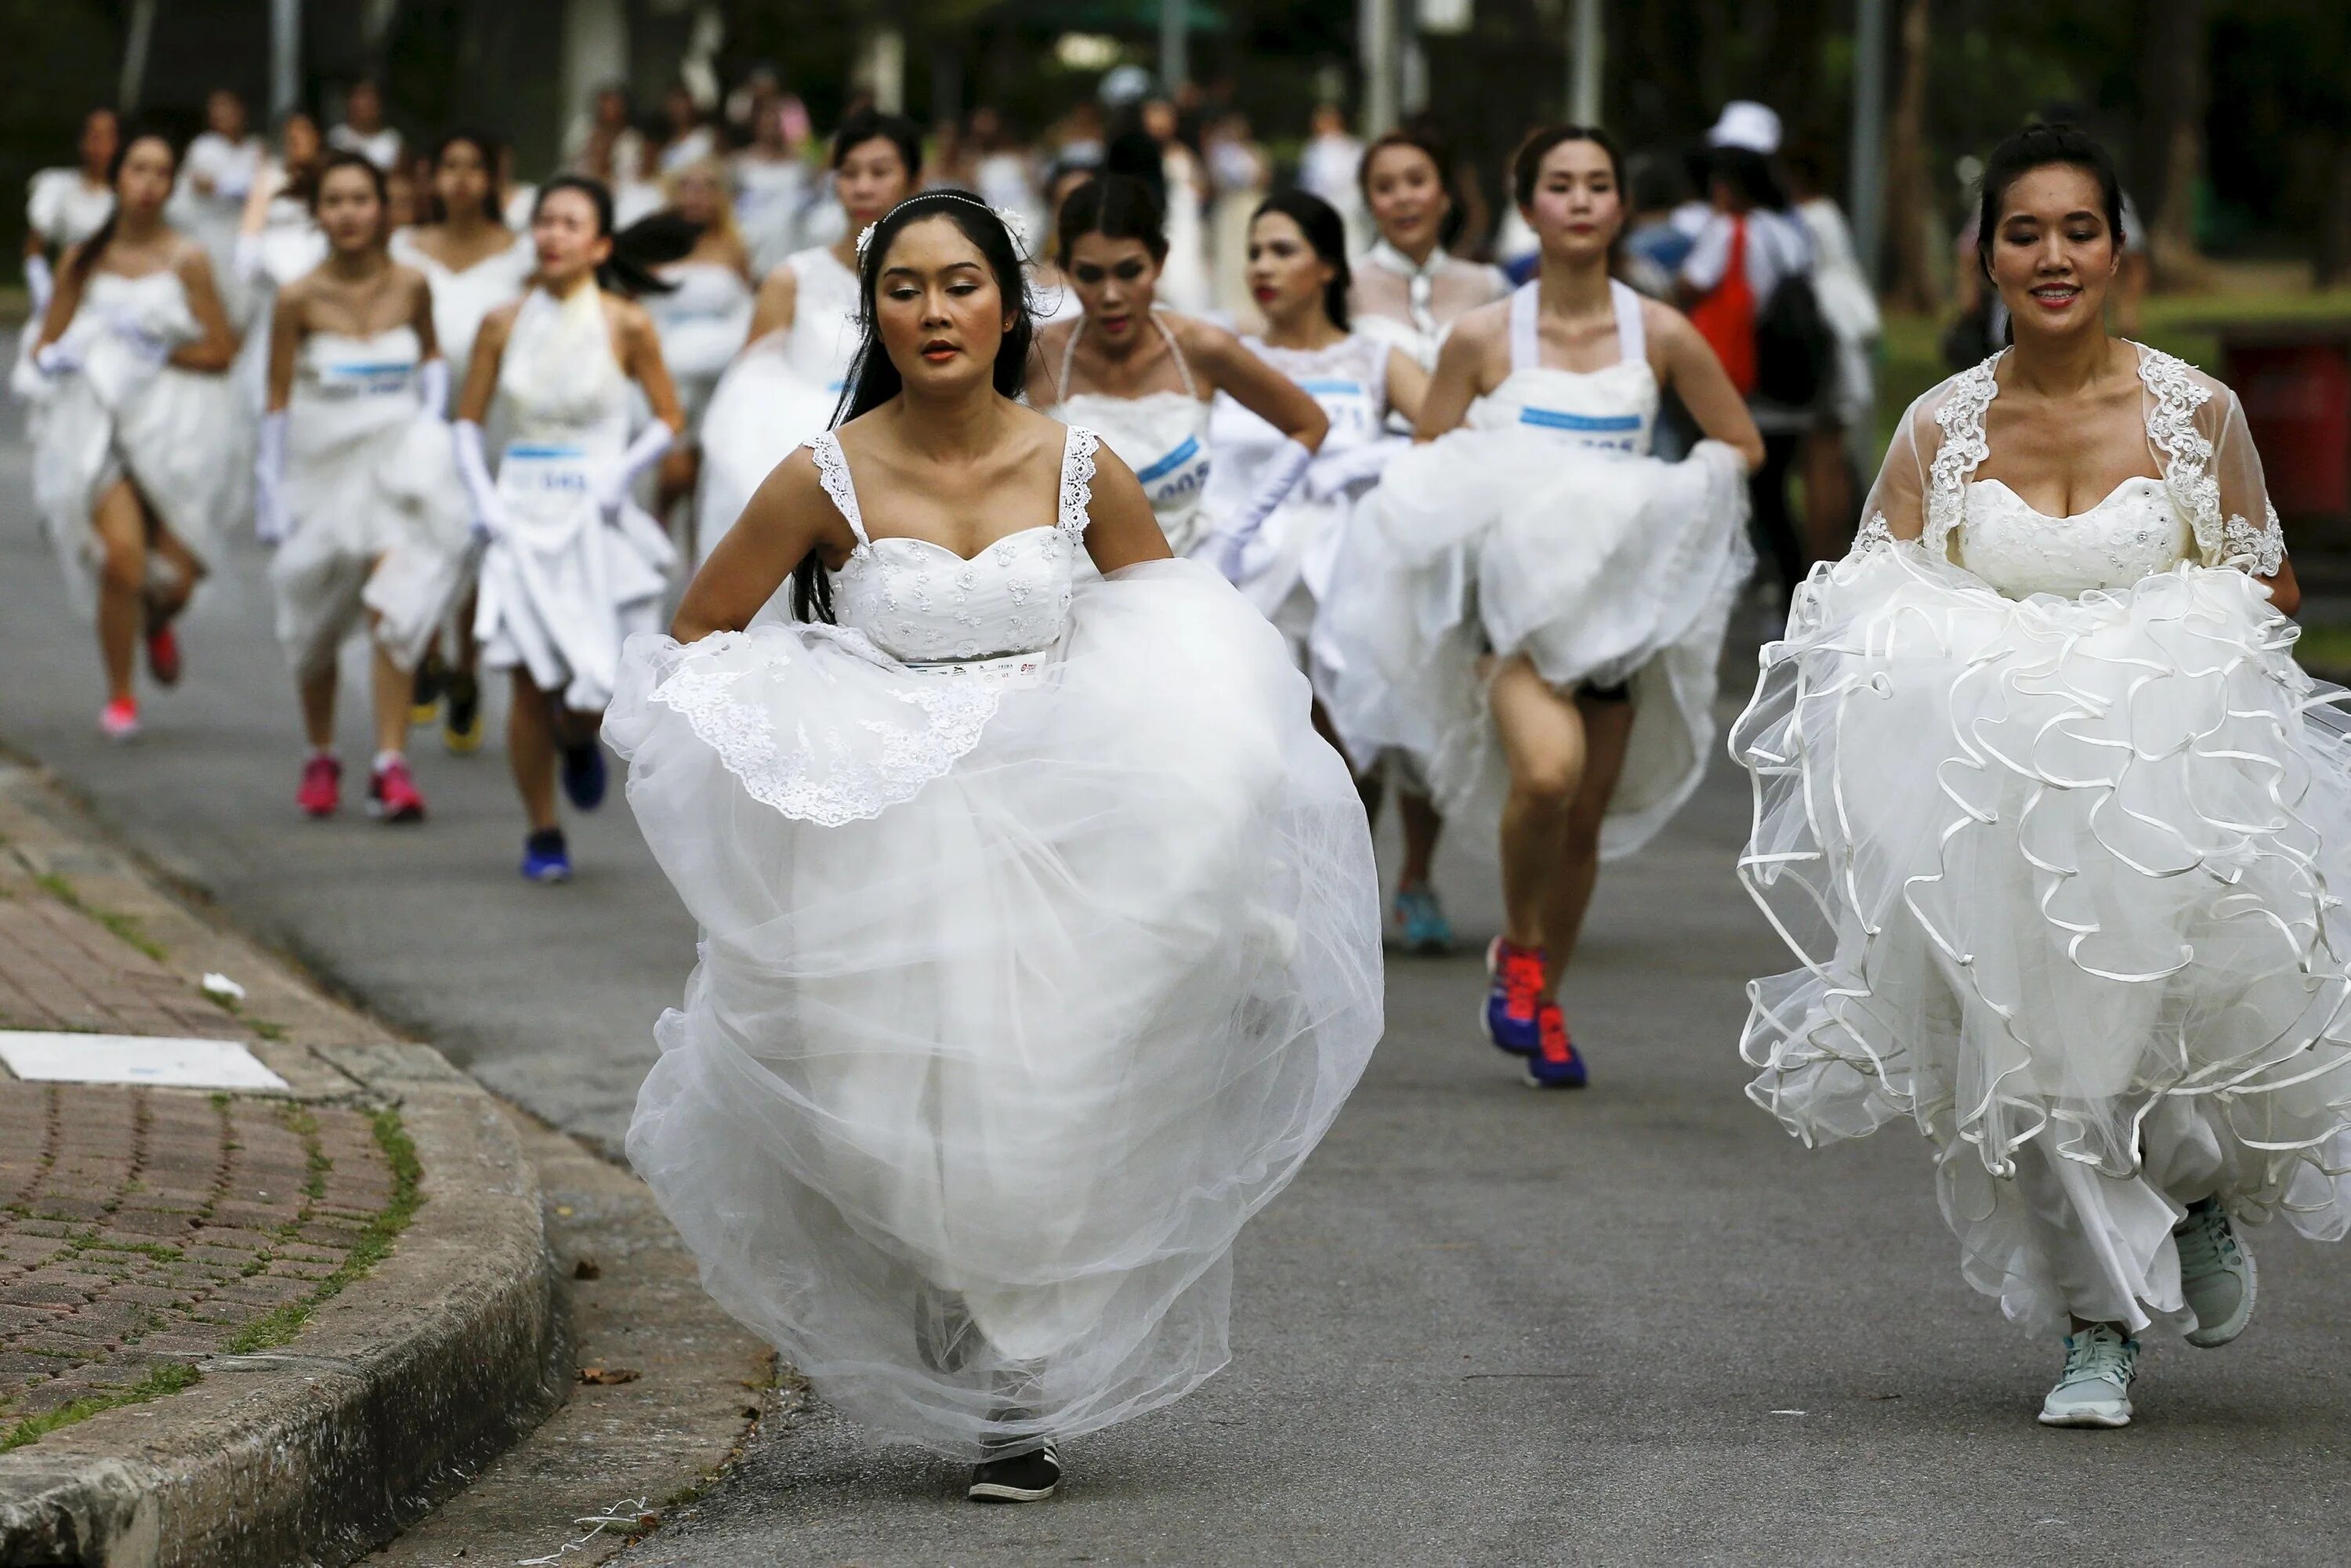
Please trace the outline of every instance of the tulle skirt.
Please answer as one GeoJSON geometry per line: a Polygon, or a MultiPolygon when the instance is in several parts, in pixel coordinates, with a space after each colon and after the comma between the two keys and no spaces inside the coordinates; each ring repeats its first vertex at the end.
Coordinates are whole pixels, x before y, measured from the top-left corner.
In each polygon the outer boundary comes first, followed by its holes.
{"type": "Polygon", "coordinates": [[[719,380],[701,419],[702,468],[696,504],[696,563],[709,555],[773,468],[802,444],[829,428],[841,392],[812,382],[795,371],[785,357],[780,338],[771,337],[745,350],[719,380]]]}
{"type": "Polygon", "coordinates": [[[1742,1051],[1760,1072],[1749,1093],[1807,1143],[1862,1135],[1899,1116],[1913,1120],[1937,1148],[1938,1193],[1971,1282],[2035,1330],[2064,1333],[2067,1316],[2188,1328],[2169,1232],[2188,1202],[2217,1193],[2241,1218],[2284,1212],[2305,1235],[2336,1239],[2351,1226],[2341,1174],[2351,1166],[2351,940],[2338,902],[2351,883],[2351,752],[2335,688],[2315,685],[2289,657],[2294,631],[2242,572],[2184,566],[2121,591],[2009,601],[1960,568],[1897,544],[1817,570],[1799,593],[1785,641],[1766,647],[1761,683],[1731,740],[1754,779],[1755,821],[1740,874],[1804,967],[1753,983],[1742,1051]]]}
{"type": "Polygon", "coordinates": [[[375,614],[373,638],[401,669],[412,670],[423,656],[460,589],[468,544],[467,501],[455,471],[448,426],[437,418],[417,417],[359,433],[352,439],[289,457],[287,498],[297,529],[278,549],[268,572],[277,601],[277,634],[298,673],[329,664],[364,611],[375,614]]]}
{"type": "Polygon", "coordinates": [[[627,1152],[699,1259],[705,1287],[876,1435],[970,1458],[1000,1440],[1093,1430],[1184,1396],[1228,1360],[1228,1251],[1241,1225],[1290,1180],[1358,1079],[1383,1029],[1377,894],[1365,819],[1343,761],[1310,727],[1307,687],[1270,629],[1207,568],[1178,560],[1142,565],[1076,588],[1070,632],[1045,653],[940,671],[899,666],[857,633],[791,622],[681,646],[663,637],[634,639],[604,734],[631,765],[627,794],[650,845],[701,926],[700,961],[639,1099],[627,1152]]]}
{"type": "Polygon", "coordinates": [[[1714,744],[1713,702],[1726,624],[1754,561],[1745,537],[1746,476],[1736,450],[1708,441],[1679,464],[1589,450],[1514,428],[1459,430],[1395,457],[1341,538],[1328,607],[1314,629],[1327,710],[1353,756],[1401,748],[1418,763],[1446,819],[1493,843],[1510,779],[1486,694],[1494,661],[1524,653],[1547,683],[1561,690],[1630,683],[1635,715],[1624,769],[1603,826],[1602,854],[1614,858],[1645,844],[1694,792],[1714,744]]]}

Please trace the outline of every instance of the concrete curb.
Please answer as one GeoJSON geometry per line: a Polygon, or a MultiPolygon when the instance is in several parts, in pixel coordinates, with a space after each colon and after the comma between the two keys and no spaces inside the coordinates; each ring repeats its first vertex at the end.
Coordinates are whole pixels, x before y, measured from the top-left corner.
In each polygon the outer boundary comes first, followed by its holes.
{"type": "Polygon", "coordinates": [[[178,971],[223,970],[247,986],[246,1011],[281,1037],[254,1046],[301,1099],[397,1106],[422,1167],[422,1205],[384,1263],[318,1308],[296,1338],[272,1352],[204,1358],[198,1385],[149,1404],[109,1410],[0,1458],[0,1568],[273,1568],[288,1563],[340,1564],[374,1547],[542,1416],[565,1394],[537,1177],[502,1107],[429,1047],[400,1040],[301,980],[288,967],[168,897],[31,770],[0,764],[0,838],[30,865],[67,879],[89,906],[133,918],[178,971]]]}

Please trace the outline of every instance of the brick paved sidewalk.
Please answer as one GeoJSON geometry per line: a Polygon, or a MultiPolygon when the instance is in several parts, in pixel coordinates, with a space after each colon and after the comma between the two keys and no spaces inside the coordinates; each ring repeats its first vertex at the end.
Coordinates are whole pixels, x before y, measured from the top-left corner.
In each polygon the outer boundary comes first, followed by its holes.
{"type": "MultiPolygon", "coordinates": [[[[168,1392],[195,1380],[192,1363],[210,1354],[249,1352],[290,1339],[312,1305],[381,1258],[413,1203],[416,1171],[395,1117],[346,1105],[184,1090],[16,1082],[0,1068],[0,1452],[96,1407],[168,1392]]],[[[164,965],[134,920],[85,906],[73,883],[0,842],[0,1029],[254,1040],[274,1033],[274,1025],[233,1014],[164,965]]]]}

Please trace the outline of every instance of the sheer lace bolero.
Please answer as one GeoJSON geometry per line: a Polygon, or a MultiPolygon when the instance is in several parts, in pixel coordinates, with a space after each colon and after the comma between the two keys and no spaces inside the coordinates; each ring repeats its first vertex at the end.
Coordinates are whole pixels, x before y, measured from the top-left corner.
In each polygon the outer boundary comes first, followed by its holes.
{"type": "MultiPolygon", "coordinates": [[[[2241,404],[2231,388],[2172,356],[2135,344],[2138,353],[2147,444],[2161,477],[2161,490],[2192,535],[2193,558],[2204,566],[2233,566],[2261,578],[2276,574],[2285,556],[2283,537],[2241,404]]],[[[1974,473],[1991,454],[1984,429],[1986,412],[1998,394],[1998,355],[1948,379],[1915,401],[1904,415],[1862,514],[1865,520],[1855,548],[1859,551],[1888,539],[1917,540],[1929,552],[1966,565],[1963,542],[1974,473]]]]}

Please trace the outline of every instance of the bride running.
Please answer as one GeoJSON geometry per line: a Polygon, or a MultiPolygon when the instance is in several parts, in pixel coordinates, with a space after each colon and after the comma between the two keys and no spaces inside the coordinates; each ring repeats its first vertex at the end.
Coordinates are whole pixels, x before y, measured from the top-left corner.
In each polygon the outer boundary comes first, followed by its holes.
{"type": "Polygon", "coordinates": [[[867,329],[847,422],[780,465],[689,588],[671,638],[633,639],[606,732],[631,764],[628,794],[646,838],[702,928],[701,962],[639,1100],[627,1150],[698,1256],[705,1287],[875,1434],[975,1461],[969,1497],[1034,1501],[1059,1485],[1058,1443],[1184,1396],[1227,1361],[1231,1247],[1238,1228],[1292,1176],[1359,1076],[1382,1028],[1376,893],[1365,821],[1343,761],[1311,728],[1309,689],[1262,619],[1205,565],[1171,559],[1139,483],[1095,438],[1017,403],[1031,327],[1018,246],[976,197],[938,190],[901,204],[873,229],[860,278],[867,329]],[[799,619],[744,630],[787,579],[799,619]]]}
{"type": "Polygon", "coordinates": [[[33,460],[33,497],[78,601],[93,603],[109,695],[99,722],[106,736],[127,740],[141,726],[133,674],[142,637],[154,681],[168,687],[180,678],[182,659],[172,624],[221,553],[223,534],[245,502],[250,428],[223,377],[237,350],[204,250],[163,220],[174,177],[174,152],[162,137],[147,132],[123,141],[108,172],[116,207],[89,239],[67,252],[32,355],[39,438],[33,460]]]}
{"type": "Polygon", "coordinates": [[[466,539],[465,496],[455,479],[446,415],[448,370],[439,358],[430,289],[422,275],[390,259],[384,238],[386,176],[360,153],[328,154],[312,192],[313,214],[329,246],[329,260],[277,293],[270,331],[267,412],[263,421],[256,486],[257,532],[277,549],[268,575],[277,597],[277,632],[297,675],[309,752],[297,801],[313,818],[339,809],[341,768],[334,750],[339,651],[363,615],[371,632],[374,757],[371,771],[370,809],[391,823],[422,821],[425,807],[404,757],[413,676],[455,591],[466,539]]]}
{"type": "Polygon", "coordinates": [[[923,166],[919,130],[904,118],[862,108],[846,117],[832,143],[832,188],[849,224],[838,242],[796,252],[762,279],[748,332],[748,344],[717,383],[703,423],[700,490],[696,507],[695,547],[705,560],[773,467],[831,421],[840,402],[858,341],[855,236],[914,190],[923,166]]]}
{"type": "Polygon", "coordinates": [[[1488,954],[1493,980],[1481,1018],[1494,1045],[1524,1057],[1532,1087],[1580,1087],[1587,1073],[1555,998],[1593,890],[1600,857],[1629,854],[1654,834],[1696,788],[1712,745],[1716,667],[1729,612],[1753,564],[1744,535],[1746,474],[1761,456],[1761,438],[1721,365],[1685,319],[1611,277],[1625,214],[1619,156],[1602,131],[1558,125],[1534,134],[1513,159],[1516,203],[1541,244],[1540,274],[1509,298],[1462,316],[1447,340],[1416,428],[1422,444],[1389,465],[1364,512],[1368,561],[1334,615],[1346,648],[1338,706],[1393,725],[1388,735],[1357,718],[1364,740],[1407,747],[1418,756],[1448,822],[1499,825],[1506,924],[1488,954]],[[1661,393],[1675,392],[1706,436],[1686,462],[1667,464],[1648,455],[1661,393]],[[1382,688],[1363,699],[1348,687],[1364,680],[1382,688]]]}
{"type": "Polygon", "coordinates": [[[2236,1338],[2254,1307],[2254,1261],[2232,1225],[2283,1214],[2304,1236],[2338,1240],[2350,1229],[2351,937],[2339,906],[2351,880],[2351,748],[2341,689],[2314,684],[2291,656],[2298,591],[2237,395],[2174,358],[2106,334],[2102,313],[2123,250],[2123,202],[2106,153],[2071,127],[2032,127],[1997,148],[1983,174],[1978,256],[2013,318],[2014,346],[1921,396],[1899,425],[1853,553],[1807,580],[1731,743],[1755,778],[1755,824],[1740,873],[1804,967],[1752,983],[1743,1053],[1761,1071],[1749,1093],[1808,1143],[1858,1136],[1907,1117],[1936,1147],[1938,1194],[1969,1281],[2034,1333],[2066,1336],[2064,1370],[2038,1416],[2049,1426],[2119,1427],[2130,1421],[2139,1333],[2157,1326],[2208,1349],[2236,1338]]]}
{"type": "Polygon", "coordinates": [[[1212,474],[1209,414],[1219,393],[1270,434],[1270,446],[1283,460],[1286,480],[1266,507],[1286,495],[1327,431],[1328,421],[1311,397],[1222,328],[1156,307],[1155,291],[1168,247],[1156,194],[1138,178],[1112,174],[1092,179],[1072,190],[1060,211],[1056,225],[1058,269],[1082,308],[1078,316],[1040,328],[1026,381],[1029,402],[1060,419],[1095,430],[1138,476],[1171,550],[1186,555],[1202,541],[1196,520],[1212,474]]]}
{"type": "Polygon", "coordinates": [[[475,530],[485,538],[475,629],[486,667],[511,672],[508,760],[529,821],[521,873],[536,882],[566,882],[573,870],[555,805],[559,756],[562,790],[579,810],[593,810],[605,795],[606,767],[594,728],[615,687],[623,637],[655,625],[673,552],[657,525],[630,499],[632,482],[670,446],[684,421],[649,317],[624,292],[657,287],[657,280],[614,261],[610,192],[586,176],[559,175],[539,190],[531,227],[538,271],[527,297],[487,316],[475,347],[455,429],[457,465],[471,497],[475,530]],[[503,417],[507,442],[494,482],[484,452],[483,425],[496,409],[503,417]],[[653,418],[631,439],[631,382],[641,390],[653,418]]]}

